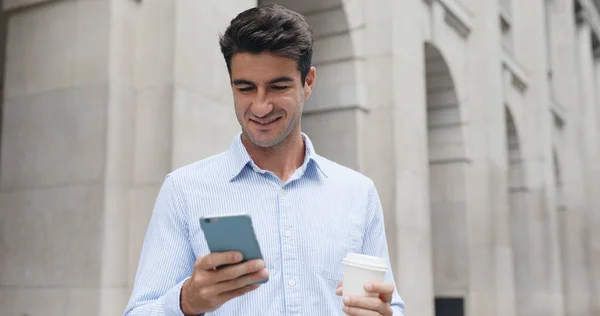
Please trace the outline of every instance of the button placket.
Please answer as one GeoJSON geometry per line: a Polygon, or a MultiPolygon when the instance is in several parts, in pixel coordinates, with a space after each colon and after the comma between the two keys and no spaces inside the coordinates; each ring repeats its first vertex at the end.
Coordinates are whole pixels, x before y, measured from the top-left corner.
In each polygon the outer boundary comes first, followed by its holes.
{"type": "Polygon", "coordinates": [[[290,189],[284,184],[279,186],[276,192],[278,196],[279,207],[280,225],[279,229],[280,233],[280,240],[282,252],[282,269],[284,284],[287,283],[284,290],[284,294],[288,303],[286,307],[286,314],[291,315],[295,315],[299,313],[301,302],[300,290],[299,286],[298,255],[298,251],[296,242],[293,231],[294,206],[290,200],[291,196],[287,191],[290,189]]]}

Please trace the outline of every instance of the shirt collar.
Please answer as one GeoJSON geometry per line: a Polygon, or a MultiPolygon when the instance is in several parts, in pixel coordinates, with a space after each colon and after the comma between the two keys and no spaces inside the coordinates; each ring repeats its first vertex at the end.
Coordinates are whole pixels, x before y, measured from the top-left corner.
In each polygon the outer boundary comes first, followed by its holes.
{"type": "MultiPolygon", "coordinates": [[[[241,140],[241,133],[239,133],[233,140],[227,152],[232,161],[232,167],[230,175],[230,181],[234,179],[248,166],[257,171],[261,170],[256,165],[247,151],[241,140]]],[[[300,167],[302,174],[303,174],[312,162],[318,170],[326,177],[328,175],[324,172],[322,164],[319,163],[320,157],[315,151],[312,143],[310,139],[306,134],[301,133],[305,146],[305,157],[302,166],[300,167]]]]}

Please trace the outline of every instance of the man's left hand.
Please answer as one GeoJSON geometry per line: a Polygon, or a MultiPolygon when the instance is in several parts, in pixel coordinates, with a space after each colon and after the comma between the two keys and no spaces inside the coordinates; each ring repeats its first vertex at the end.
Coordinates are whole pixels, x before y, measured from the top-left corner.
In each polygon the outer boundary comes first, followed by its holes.
{"type": "MultiPolygon", "coordinates": [[[[365,284],[364,290],[368,293],[378,294],[377,297],[369,297],[347,296],[344,297],[344,305],[343,309],[346,314],[353,316],[392,316],[393,312],[391,308],[391,302],[394,289],[394,285],[391,283],[371,283],[365,284]]],[[[342,295],[342,282],[339,282],[336,292],[337,295],[342,295]]]]}

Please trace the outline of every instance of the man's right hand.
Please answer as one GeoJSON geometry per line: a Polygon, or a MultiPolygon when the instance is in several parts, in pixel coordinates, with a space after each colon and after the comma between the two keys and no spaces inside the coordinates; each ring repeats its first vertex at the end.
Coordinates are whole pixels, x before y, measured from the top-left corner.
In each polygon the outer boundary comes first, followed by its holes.
{"type": "Polygon", "coordinates": [[[227,252],[225,253],[213,253],[199,258],[195,263],[193,272],[191,277],[183,284],[181,292],[181,310],[186,315],[197,315],[214,311],[228,301],[234,298],[245,294],[258,288],[260,285],[248,285],[265,279],[269,276],[263,260],[253,260],[242,263],[242,255],[238,252],[227,252]],[[231,265],[217,270],[215,268],[224,265],[231,265]]]}

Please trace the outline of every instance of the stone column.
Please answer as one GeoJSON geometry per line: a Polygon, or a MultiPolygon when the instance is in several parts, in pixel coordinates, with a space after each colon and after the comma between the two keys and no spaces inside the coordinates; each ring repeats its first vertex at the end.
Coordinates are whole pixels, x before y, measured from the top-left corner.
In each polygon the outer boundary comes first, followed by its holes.
{"type": "Polygon", "coordinates": [[[0,260],[0,304],[3,312],[11,315],[34,314],[57,315],[115,315],[122,312],[128,295],[126,256],[128,186],[130,182],[134,94],[131,55],[133,39],[131,23],[136,4],[130,1],[71,0],[59,1],[13,1],[4,1],[4,10],[11,16],[8,25],[0,177],[0,237],[3,241],[0,260]]]}
{"type": "Polygon", "coordinates": [[[586,20],[579,28],[577,35],[578,47],[580,106],[580,120],[582,127],[583,159],[584,163],[585,177],[584,181],[586,190],[586,194],[585,209],[582,214],[582,225],[580,234],[582,238],[583,255],[586,260],[583,264],[585,270],[579,273],[585,273],[587,283],[581,286],[586,286],[590,293],[583,297],[589,300],[590,310],[595,303],[592,294],[594,282],[593,273],[595,269],[592,265],[592,236],[597,235],[591,230],[594,228],[593,223],[594,215],[600,207],[600,198],[598,190],[598,183],[600,179],[598,171],[598,166],[600,159],[597,140],[599,136],[596,112],[597,103],[596,99],[595,70],[592,42],[592,32],[586,20]]]}
{"type": "Polygon", "coordinates": [[[521,261],[528,272],[521,276],[526,278],[526,285],[517,295],[518,315],[561,315],[563,311],[559,257],[559,248],[556,224],[556,214],[553,158],[552,153],[552,116],[550,110],[551,102],[548,75],[545,2],[541,0],[519,1],[514,12],[519,17],[515,26],[515,48],[517,60],[526,65],[529,84],[524,95],[523,118],[524,123],[521,127],[523,161],[526,174],[526,205],[518,211],[527,213],[527,234],[523,234],[524,239],[518,242],[528,245],[528,252],[526,256],[521,256],[515,259],[521,261]]]}
{"type": "Polygon", "coordinates": [[[127,221],[128,225],[127,248],[128,246],[127,273],[128,286],[132,288],[142,244],[148,225],[156,196],[165,176],[172,168],[173,101],[174,79],[173,70],[175,62],[175,0],[146,0],[139,4],[135,26],[136,32],[134,43],[134,71],[135,105],[134,139],[132,151],[132,166],[129,213],[127,221]]]}
{"type": "Polygon", "coordinates": [[[578,71],[579,45],[581,45],[574,35],[582,31],[577,29],[574,17],[574,1],[556,1],[549,10],[551,35],[551,39],[554,91],[557,102],[565,108],[564,147],[562,154],[563,160],[561,173],[563,181],[562,188],[564,195],[564,210],[559,213],[558,224],[561,258],[565,312],[567,316],[578,315],[590,315],[590,309],[588,268],[586,263],[582,232],[585,222],[584,216],[586,196],[584,178],[585,173],[584,168],[583,135],[578,71]]]}
{"type": "MultiPolygon", "coordinates": [[[[592,278],[592,315],[600,315],[600,206],[596,203],[591,210],[589,225],[590,225],[590,251],[589,256],[592,278]]],[[[597,49],[595,52],[594,70],[595,78],[595,101],[594,105],[596,121],[600,123],[600,55],[597,49]]],[[[598,170],[598,160],[596,160],[594,175],[595,184],[592,188],[596,193],[594,196],[598,199],[598,192],[600,192],[600,170],[598,170]]],[[[600,125],[597,125],[595,133],[597,146],[600,146],[600,125]]]]}
{"type": "MultiPolygon", "coordinates": [[[[395,156],[393,137],[393,127],[394,123],[393,112],[394,105],[393,92],[396,87],[393,77],[392,67],[393,61],[392,1],[388,0],[381,0],[377,5],[373,5],[367,1],[354,0],[347,3],[346,11],[349,15],[349,21],[351,25],[356,25],[355,20],[360,17],[366,26],[363,36],[364,53],[365,57],[364,66],[360,68],[359,76],[364,78],[363,82],[367,92],[365,101],[368,106],[368,111],[364,116],[362,132],[361,170],[376,183],[384,211],[386,226],[386,232],[391,261],[395,272],[400,264],[397,255],[397,229],[395,225],[395,215],[402,209],[397,209],[395,193],[396,183],[395,173],[396,165],[394,160],[395,156]]],[[[396,275],[397,281],[399,285],[403,281],[396,275]]],[[[404,292],[399,293],[403,297],[404,292]]]]}
{"type": "Polygon", "coordinates": [[[392,1],[391,11],[392,17],[392,41],[393,59],[392,70],[393,82],[393,141],[395,169],[395,197],[396,213],[395,220],[397,263],[395,269],[400,291],[407,303],[411,312],[419,315],[434,316],[433,301],[434,297],[432,273],[431,227],[428,181],[426,98],[424,59],[424,38],[420,31],[420,20],[418,12],[422,10],[422,0],[406,0],[404,1],[392,1]]]}
{"type": "Polygon", "coordinates": [[[505,140],[506,134],[502,93],[501,53],[500,48],[499,8],[497,1],[486,1],[470,0],[465,2],[473,15],[473,29],[469,35],[468,52],[469,69],[468,74],[469,88],[468,92],[469,98],[465,107],[468,111],[469,125],[467,135],[467,146],[472,162],[467,174],[467,235],[469,239],[469,265],[470,291],[467,304],[470,315],[504,315],[512,310],[512,295],[511,286],[504,283],[510,271],[510,241],[508,237],[508,202],[506,189],[507,177],[507,164],[505,140]]]}
{"type": "MultiPolygon", "coordinates": [[[[135,137],[136,95],[134,69],[136,27],[135,20],[139,7],[137,2],[112,0],[96,2],[99,7],[90,8],[90,17],[82,17],[82,21],[89,23],[99,16],[103,16],[102,5],[106,5],[108,18],[107,25],[84,37],[93,40],[100,35],[105,27],[108,31],[109,43],[106,48],[108,52],[107,66],[108,74],[108,100],[106,112],[106,134],[104,176],[104,214],[103,241],[101,259],[103,286],[100,296],[98,315],[121,314],[129,297],[128,267],[127,262],[129,251],[128,245],[130,205],[134,169],[133,160],[135,137]]],[[[79,313],[95,313],[83,302],[74,300],[68,303],[79,308],[79,313]]],[[[90,52],[86,58],[95,58],[95,47],[89,47],[90,52]]],[[[80,5],[87,1],[78,0],[80,5]]]]}
{"type": "Polygon", "coordinates": [[[593,64],[590,27],[586,21],[578,26],[576,34],[577,67],[578,77],[579,106],[576,110],[578,115],[578,122],[580,126],[580,135],[575,144],[579,146],[579,153],[581,157],[581,163],[578,167],[583,169],[583,179],[584,191],[580,202],[582,207],[579,214],[580,223],[577,233],[574,237],[579,237],[580,264],[577,271],[572,271],[568,277],[577,280],[576,290],[573,294],[573,299],[577,299],[579,313],[591,314],[591,269],[589,259],[590,214],[593,200],[598,193],[591,191],[592,179],[590,165],[598,162],[593,160],[594,144],[590,142],[593,132],[594,118],[590,115],[594,105],[593,64]]]}

